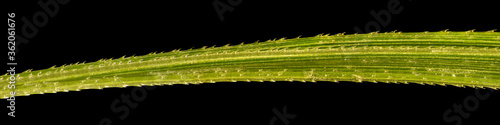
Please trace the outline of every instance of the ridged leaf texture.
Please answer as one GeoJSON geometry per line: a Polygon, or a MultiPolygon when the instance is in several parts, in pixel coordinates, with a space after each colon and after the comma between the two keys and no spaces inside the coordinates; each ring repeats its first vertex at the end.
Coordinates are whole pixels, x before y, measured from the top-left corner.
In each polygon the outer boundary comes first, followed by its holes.
{"type": "MultiPolygon", "coordinates": [[[[500,33],[492,31],[477,32],[471,31],[454,32],[445,30],[437,32],[411,32],[407,33],[397,32],[358,34],[345,35],[342,33],[334,35],[320,35],[313,37],[285,39],[285,38],[247,44],[206,47],[197,49],[179,50],[163,53],[152,53],[147,55],[126,57],[115,59],[102,59],[98,61],[89,63],[78,63],[34,71],[30,70],[16,74],[16,96],[73,91],[78,91],[84,89],[99,89],[111,87],[144,86],[182,84],[193,84],[223,82],[250,81],[254,82],[271,81],[300,81],[304,82],[327,81],[337,82],[342,81],[364,82],[409,83],[466,86],[482,88],[486,87],[496,89],[500,88],[500,33]]],[[[10,75],[6,74],[2,76],[0,81],[3,86],[0,92],[0,97],[7,98],[11,90],[7,87],[10,75]]]]}

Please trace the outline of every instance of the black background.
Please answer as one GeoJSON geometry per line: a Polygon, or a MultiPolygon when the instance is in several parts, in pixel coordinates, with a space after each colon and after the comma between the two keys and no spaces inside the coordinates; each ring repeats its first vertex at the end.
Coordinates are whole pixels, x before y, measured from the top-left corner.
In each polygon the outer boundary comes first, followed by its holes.
{"type": "MultiPolygon", "coordinates": [[[[123,94],[130,94],[133,87],[123,89],[85,90],[73,92],[16,97],[16,118],[8,119],[20,124],[28,122],[43,124],[99,124],[100,119],[109,118],[116,124],[241,124],[268,125],[271,119],[276,116],[272,111],[273,107],[281,111],[286,105],[288,114],[296,114],[297,118],[289,119],[289,125],[312,124],[455,124],[443,122],[443,113],[455,103],[461,104],[467,96],[474,96],[474,89],[413,84],[352,83],[348,82],[334,83],[329,82],[307,83],[296,82],[256,83],[237,82],[195,85],[158,86],[153,90],[148,90],[145,101],[138,102],[138,107],[130,110],[130,114],[123,120],[117,119],[122,113],[115,113],[110,108],[112,102],[123,94]]],[[[205,46],[246,43],[284,37],[288,38],[313,36],[322,33],[355,33],[354,26],[364,29],[366,23],[376,21],[369,11],[387,10],[389,0],[375,1],[296,1],[284,0],[266,1],[244,0],[231,11],[224,12],[224,21],[220,20],[213,5],[214,0],[156,1],[127,1],[111,0],[107,1],[73,0],[61,7],[56,16],[48,18],[47,26],[38,27],[38,33],[26,43],[17,46],[19,50],[16,56],[18,64],[17,68],[18,72],[28,69],[40,69],[83,61],[91,62],[104,58],[116,58],[126,55],[142,55],[152,52],[168,51],[179,48],[186,49],[205,46]]],[[[483,31],[499,28],[497,4],[493,2],[481,1],[447,1],[399,0],[403,9],[401,13],[391,15],[391,22],[385,27],[381,27],[381,32],[397,30],[405,32],[436,31],[447,29],[454,31],[476,30],[483,31]]],[[[462,120],[464,125],[498,124],[500,92],[496,91],[489,99],[479,102],[479,109],[471,113],[471,117],[462,120]]],[[[22,16],[32,21],[33,14],[43,10],[35,0],[15,1],[7,1],[7,12],[16,12],[18,33],[22,33],[22,16]]],[[[7,108],[2,108],[2,114],[7,117],[7,108]]],[[[1,100],[1,107],[5,106],[9,102],[1,100]]],[[[278,118],[276,125],[283,125],[278,118]]],[[[227,0],[217,0],[227,4],[227,0]]]]}

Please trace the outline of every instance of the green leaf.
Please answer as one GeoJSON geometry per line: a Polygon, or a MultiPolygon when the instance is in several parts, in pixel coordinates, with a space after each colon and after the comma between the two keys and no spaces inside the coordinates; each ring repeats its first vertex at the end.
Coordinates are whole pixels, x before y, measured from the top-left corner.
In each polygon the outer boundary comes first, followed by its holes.
{"type": "MultiPolygon", "coordinates": [[[[326,81],[336,82],[340,81],[429,84],[480,87],[486,87],[496,89],[500,88],[500,33],[491,31],[483,32],[468,31],[462,32],[440,31],[442,32],[418,32],[408,33],[394,32],[344,35],[343,33],[334,35],[320,35],[313,37],[286,39],[280,39],[237,45],[184,50],[177,49],[167,53],[151,53],[147,55],[126,57],[115,59],[103,59],[96,62],[86,63],[78,63],[34,71],[29,70],[25,72],[17,74],[15,91],[17,96],[58,92],[77,91],[84,89],[99,89],[111,87],[166,85],[179,84],[193,84],[223,82],[250,81],[258,82],[265,81],[301,81],[305,82],[326,81]]],[[[5,74],[1,78],[0,83],[5,86],[0,91],[0,97],[8,98],[12,89],[8,89],[10,75],[5,74]]]]}

